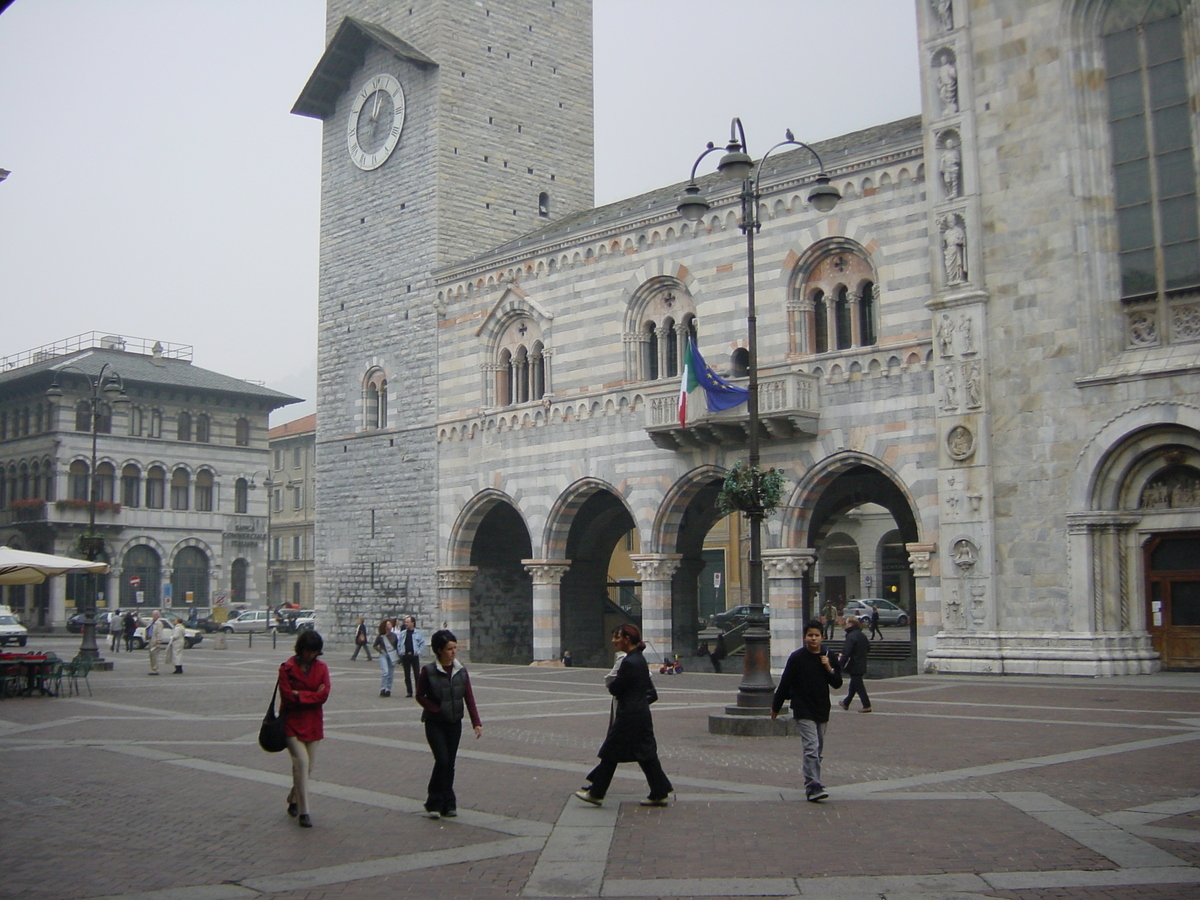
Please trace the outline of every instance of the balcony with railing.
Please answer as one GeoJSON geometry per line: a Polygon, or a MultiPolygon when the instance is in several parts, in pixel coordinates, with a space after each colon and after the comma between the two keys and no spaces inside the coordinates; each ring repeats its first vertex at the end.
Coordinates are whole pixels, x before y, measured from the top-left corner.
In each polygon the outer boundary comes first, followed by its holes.
{"type": "MultiPolygon", "coordinates": [[[[680,427],[678,412],[679,386],[676,382],[647,392],[645,431],[656,446],[673,451],[707,445],[736,446],[747,443],[749,435],[749,417],[746,404],[718,412],[708,412],[702,392],[698,390],[692,395],[686,427],[680,427]]],[[[818,422],[818,376],[788,372],[759,377],[759,435],[761,440],[806,438],[816,437],[818,422]]],[[[744,378],[733,383],[745,384],[744,378]]]]}

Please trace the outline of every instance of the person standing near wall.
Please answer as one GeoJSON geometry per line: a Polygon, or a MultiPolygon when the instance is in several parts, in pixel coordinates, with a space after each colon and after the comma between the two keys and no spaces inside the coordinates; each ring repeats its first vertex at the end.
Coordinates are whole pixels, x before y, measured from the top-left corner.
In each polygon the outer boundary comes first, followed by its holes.
{"type": "Polygon", "coordinates": [[[399,646],[400,658],[403,668],[407,697],[412,698],[414,681],[418,676],[420,668],[420,656],[425,646],[425,639],[423,633],[415,626],[415,618],[411,615],[406,615],[403,620],[403,625],[399,637],[399,646]]]}
{"type": "Polygon", "coordinates": [[[427,741],[434,757],[434,767],[428,784],[424,815],[430,818],[457,816],[457,801],[454,785],[457,752],[461,737],[464,714],[469,715],[476,738],[481,738],[483,729],[467,670],[457,659],[457,639],[451,631],[443,629],[433,633],[430,644],[437,661],[423,667],[418,675],[415,700],[423,708],[422,717],[427,741]]]}
{"type": "Polygon", "coordinates": [[[380,621],[377,635],[373,645],[377,651],[381,669],[381,678],[380,697],[390,697],[394,676],[394,670],[399,657],[397,648],[398,642],[393,630],[392,620],[385,618],[380,621]]]}
{"type": "Polygon", "coordinates": [[[355,650],[349,660],[355,661],[360,651],[365,651],[368,663],[372,660],[369,643],[368,629],[365,625],[365,618],[359,617],[355,635],[355,650]]]}

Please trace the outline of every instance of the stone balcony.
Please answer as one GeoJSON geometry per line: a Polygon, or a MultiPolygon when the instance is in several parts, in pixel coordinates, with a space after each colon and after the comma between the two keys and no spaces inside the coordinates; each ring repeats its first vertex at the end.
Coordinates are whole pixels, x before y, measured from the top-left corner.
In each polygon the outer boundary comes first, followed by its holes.
{"type": "MultiPolygon", "coordinates": [[[[747,444],[749,435],[749,418],[746,404],[718,412],[708,412],[701,389],[691,395],[687,428],[680,428],[678,417],[678,380],[647,393],[645,430],[656,446],[670,451],[710,445],[737,446],[747,444]]],[[[818,422],[818,376],[789,372],[759,377],[759,400],[760,440],[807,438],[816,437],[818,422]]],[[[745,386],[746,379],[738,379],[733,382],[745,386]]]]}

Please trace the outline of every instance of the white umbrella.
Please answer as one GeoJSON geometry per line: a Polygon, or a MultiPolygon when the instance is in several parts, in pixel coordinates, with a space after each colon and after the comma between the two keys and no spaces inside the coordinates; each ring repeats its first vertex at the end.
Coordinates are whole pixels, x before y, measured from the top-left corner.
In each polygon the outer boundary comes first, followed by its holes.
{"type": "Polygon", "coordinates": [[[0,547],[0,584],[36,584],[44,582],[47,577],[73,572],[90,572],[101,574],[109,572],[109,566],[105,562],[83,560],[28,551],[17,550],[9,547],[0,547]]]}

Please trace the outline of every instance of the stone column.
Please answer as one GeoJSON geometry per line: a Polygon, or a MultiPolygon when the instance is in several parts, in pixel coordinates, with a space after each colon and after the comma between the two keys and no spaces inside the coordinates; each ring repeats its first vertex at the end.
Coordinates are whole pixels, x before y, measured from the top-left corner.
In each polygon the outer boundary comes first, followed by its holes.
{"type": "Polygon", "coordinates": [[[66,609],[65,604],[66,584],[67,580],[66,576],[48,578],[49,586],[49,604],[47,625],[56,629],[65,627],[66,621],[66,609]]]}
{"type": "Polygon", "coordinates": [[[539,661],[556,660],[561,657],[561,600],[559,588],[562,578],[570,567],[570,561],[561,559],[554,560],[542,559],[523,559],[522,564],[533,580],[532,591],[533,613],[533,655],[535,663],[539,661]]]}
{"type": "Polygon", "coordinates": [[[851,330],[851,347],[862,347],[861,311],[861,295],[859,291],[848,292],[848,300],[851,330]]]}
{"type": "Polygon", "coordinates": [[[681,564],[682,556],[678,554],[636,554],[629,557],[638,574],[641,585],[642,619],[643,640],[651,644],[660,656],[674,654],[672,630],[672,577],[681,564]]]}
{"type": "MultiPolygon", "coordinates": [[[[440,616],[446,627],[454,633],[458,640],[459,653],[465,661],[469,661],[471,644],[470,633],[470,592],[478,568],[473,566],[450,566],[437,568],[438,595],[440,616]]],[[[437,627],[426,630],[429,634],[441,627],[441,623],[435,623],[437,627]]]]}
{"type": "Polygon", "coordinates": [[[769,582],[771,646],[771,666],[773,670],[781,670],[792,652],[802,646],[804,618],[803,600],[803,582],[805,573],[816,559],[817,551],[811,548],[780,548],[764,550],[762,554],[765,576],[769,582]]]}

